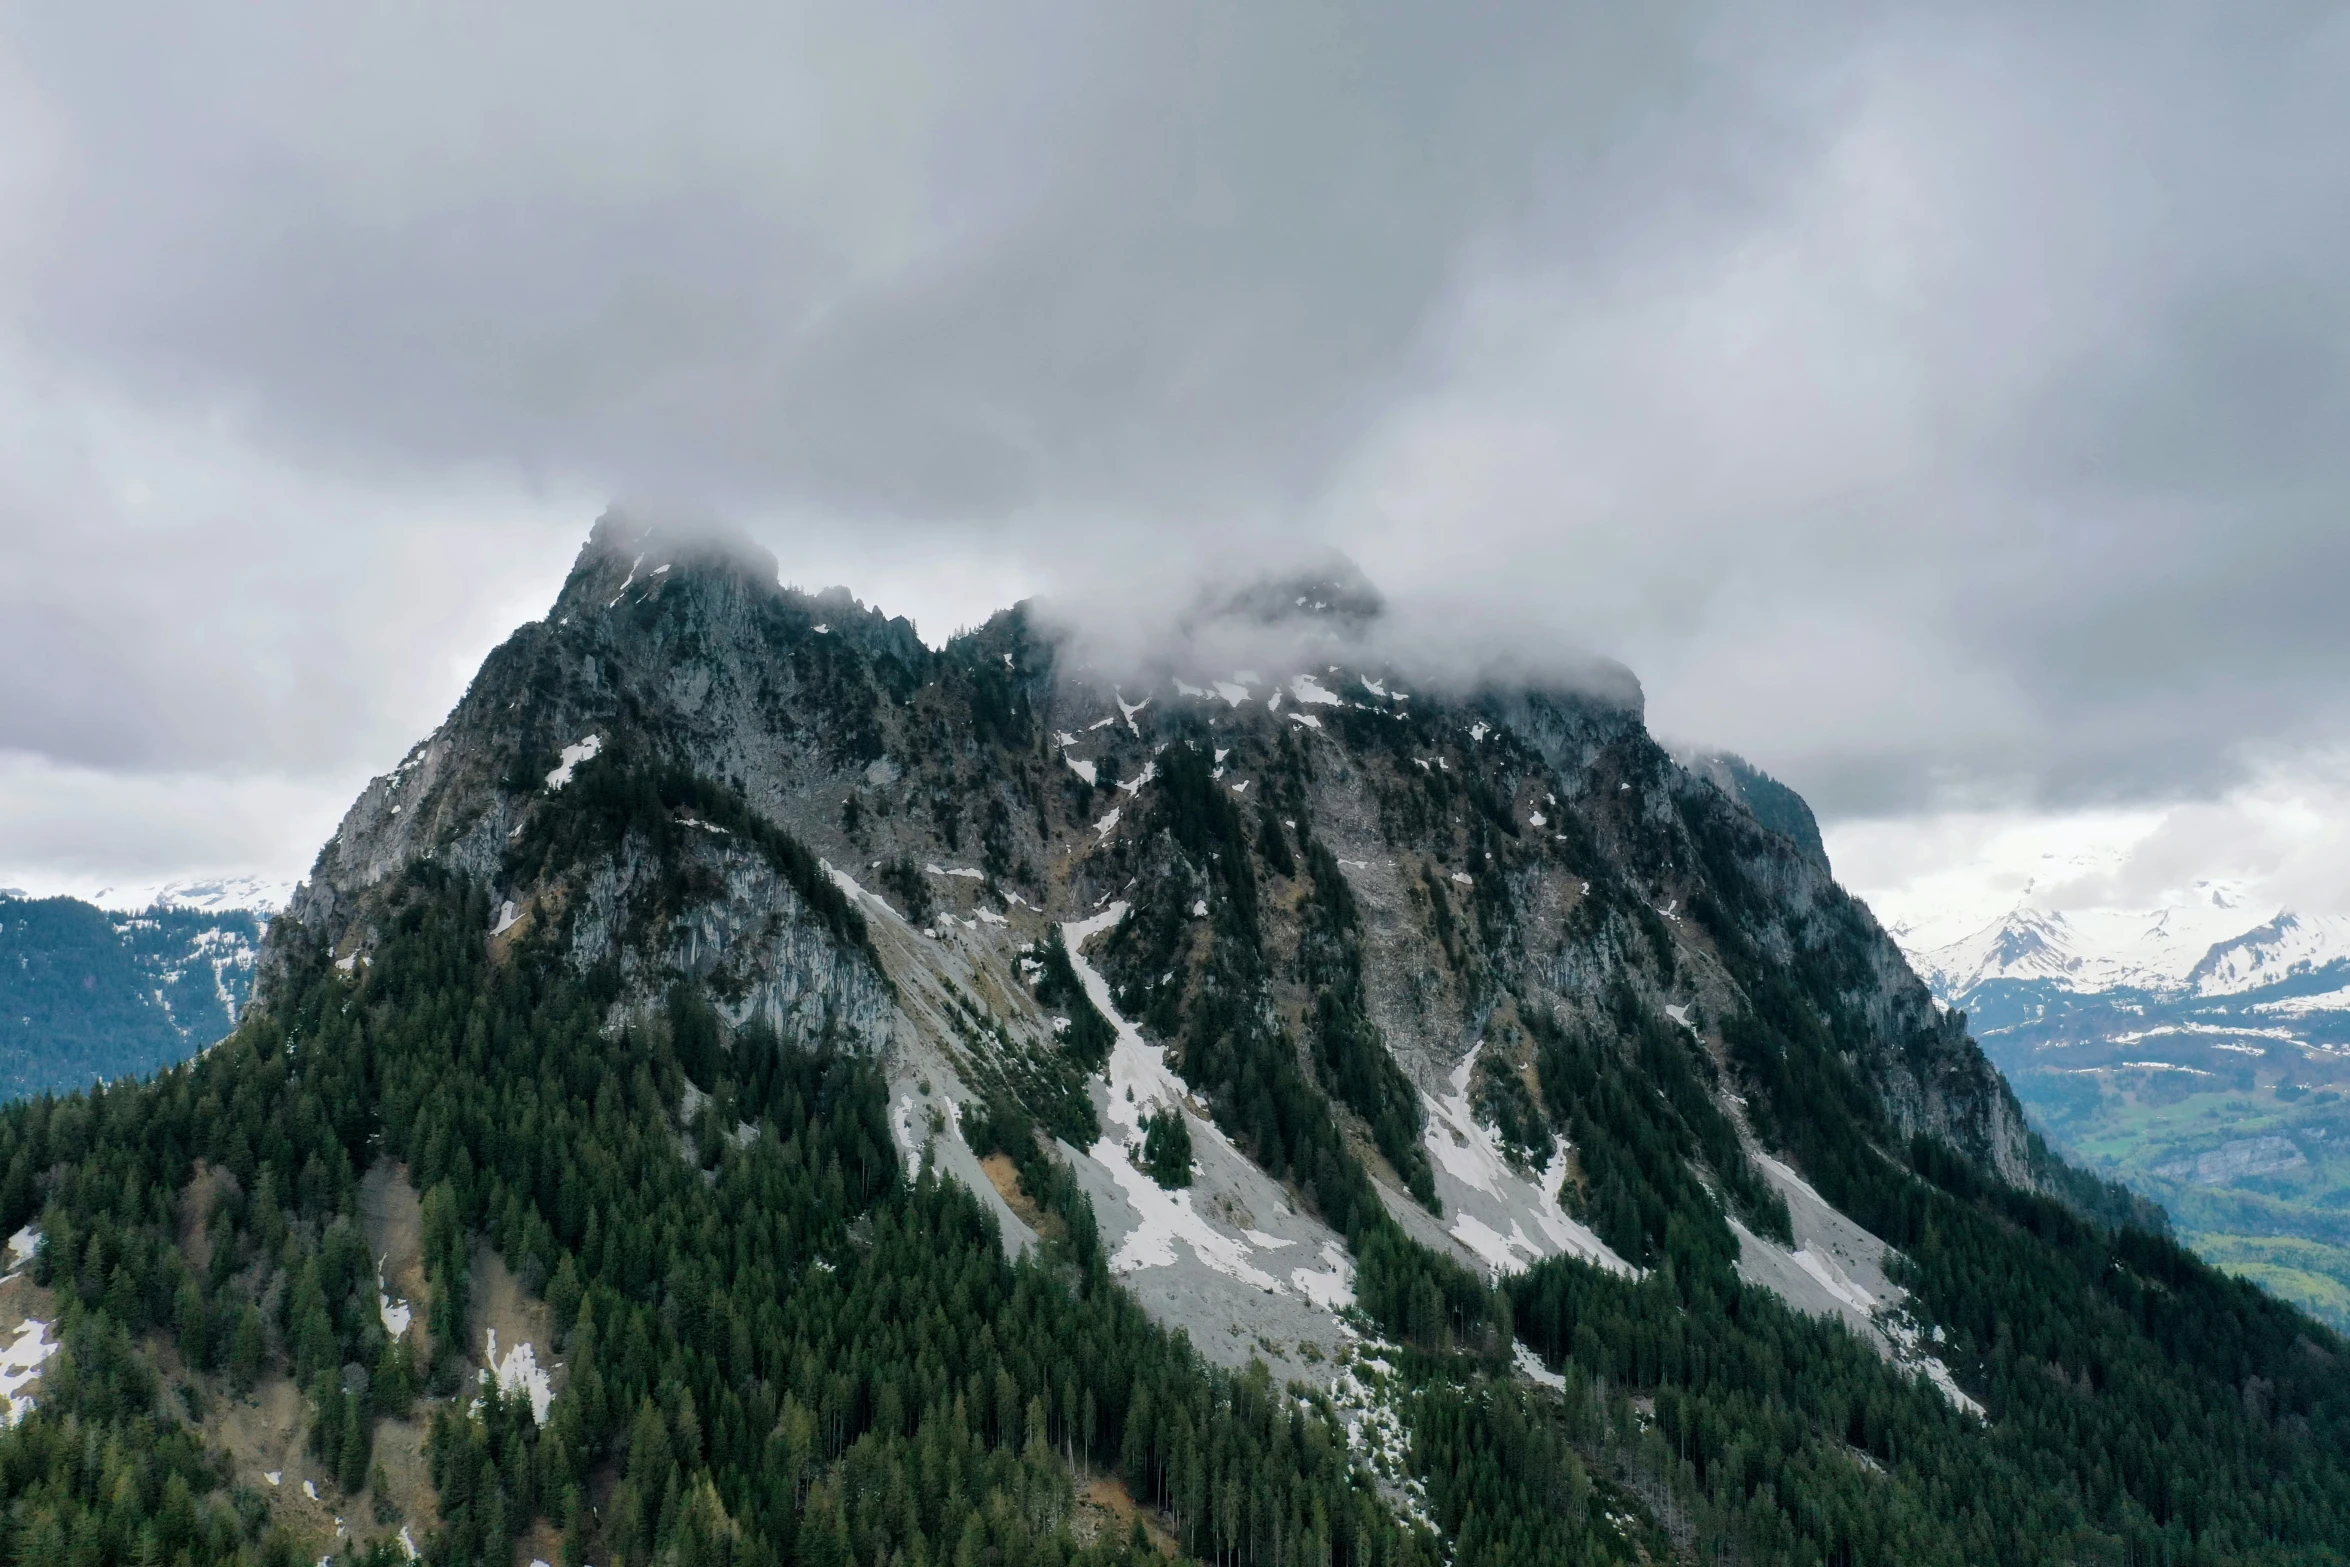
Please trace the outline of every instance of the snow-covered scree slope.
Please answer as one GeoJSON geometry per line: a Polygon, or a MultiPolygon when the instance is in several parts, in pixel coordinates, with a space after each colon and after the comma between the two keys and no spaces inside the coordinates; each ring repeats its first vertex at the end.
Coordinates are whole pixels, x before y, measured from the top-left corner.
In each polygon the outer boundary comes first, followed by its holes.
{"type": "MultiPolygon", "coordinates": [[[[1353,1304],[1352,1265],[1340,1236],[1294,1207],[1285,1193],[1203,1116],[1163,1054],[1110,1005],[1107,987],[1079,950],[1084,940],[1122,918],[1125,906],[1113,905],[1099,916],[1063,925],[1075,968],[1093,1003],[1115,1022],[1119,1038],[1106,1068],[1089,1085],[1103,1135],[1086,1149],[1056,1142],[1055,1153],[1075,1174],[1092,1203],[1111,1269],[1155,1316],[1186,1331],[1203,1354],[1237,1369],[1262,1359],[1284,1380],[1327,1381],[1335,1372],[1334,1352],[1357,1333],[1340,1315],[1353,1304]],[[1145,1116],[1166,1110],[1183,1113],[1192,1132],[1195,1166],[1190,1187],[1164,1191],[1134,1163],[1145,1116]]],[[[1046,926],[1034,911],[975,896],[966,915],[941,910],[926,928],[912,927],[889,901],[834,869],[874,923],[877,947],[898,991],[899,1008],[891,1021],[891,1130],[911,1175],[928,1166],[972,1189],[995,1213],[1011,1251],[1036,1245],[1035,1216],[1008,1168],[984,1166],[958,1130],[962,1109],[980,1096],[975,1084],[998,1071],[1000,1042],[956,1022],[978,1005],[1019,1039],[1050,1039],[1053,1021],[1026,991],[1019,964],[1046,926]]]]}
{"type": "Polygon", "coordinates": [[[1792,1249],[1755,1234],[1742,1223],[1731,1221],[1739,1244],[1738,1272],[1746,1281],[1767,1287],[1799,1311],[1841,1319],[1893,1362],[1927,1377],[1952,1404],[1981,1419],[1984,1406],[1961,1390],[1945,1364],[1930,1350],[1936,1334],[1930,1325],[1921,1327],[1913,1317],[1907,1292],[1886,1275],[1892,1248],[1828,1204],[1807,1182],[1782,1162],[1758,1152],[1755,1162],[1787,1203],[1794,1234],[1792,1249]]]}
{"type": "MultiPolygon", "coordinates": [[[[1280,1379],[1328,1386],[1345,1401],[1359,1357],[1376,1354],[1354,1312],[1353,1266],[1342,1237],[1306,1213],[1218,1129],[1159,1047],[1119,1011],[1084,946],[1128,916],[1128,905],[1115,901],[1096,915],[1059,926],[1088,997],[1117,1030],[1117,1044],[1092,1089],[1104,1134],[1087,1149],[1057,1145],[1092,1202],[1112,1270],[1160,1320],[1182,1329],[1211,1359],[1238,1368],[1263,1360],[1280,1379]],[[1191,1186],[1161,1189],[1138,1162],[1146,1118],[1169,1110],[1185,1116],[1195,1152],[1191,1186]]],[[[907,926],[891,905],[835,871],[892,930],[883,948],[908,1000],[893,1092],[892,1127],[911,1173],[929,1164],[973,1189],[995,1210],[1013,1251],[1034,1246],[1036,1234],[956,1132],[956,1112],[973,1096],[963,1077],[977,1066],[967,1049],[936,1049],[936,1008],[949,995],[1017,996],[1021,910],[997,919],[942,917],[926,933],[907,926]]],[[[1563,1253],[1628,1277],[1637,1273],[1556,1200],[1570,1155],[1563,1146],[1539,1175],[1515,1168],[1465,1101],[1473,1049],[1444,1100],[1429,1095],[1431,1152],[1437,1151],[1449,1226],[1404,1201],[1393,1207],[1415,1232],[1500,1276],[1563,1253]]],[[[1798,1310],[1843,1319],[1890,1359],[1931,1378],[1957,1406],[1981,1415],[1903,1315],[1907,1295],[1884,1274],[1888,1247],[1828,1205],[1785,1165],[1762,1155],[1763,1168],[1789,1199],[1797,1234],[1792,1251],[1737,1225],[1742,1276],[1779,1294],[1798,1310]]],[[[1534,1380],[1556,1382],[1536,1361],[1520,1356],[1534,1380]]]]}
{"type": "Polygon", "coordinates": [[[1137,1026],[1117,1011],[1105,981],[1083,954],[1083,942],[1126,917],[1126,905],[1114,903],[1098,915],[1062,926],[1074,967],[1089,999],[1116,1028],[1117,1040],[1096,1093],[1104,1134],[1075,1164],[1112,1248],[1111,1266],[1162,1319],[1183,1327],[1210,1357],[1241,1366],[1254,1355],[1294,1376],[1316,1380],[1328,1375],[1326,1357],[1354,1332],[1338,1315],[1354,1304],[1353,1267],[1341,1238],[1319,1221],[1298,1212],[1285,1192],[1232,1144],[1137,1026]],[[1169,1110],[1182,1114],[1190,1130],[1195,1162],[1191,1186],[1165,1191],[1137,1165],[1147,1116],[1169,1110]]]}
{"type": "Polygon", "coordinates": [[[1521,1271],[1529,1264],[1554,1255],[1566,1254],[1630,1278],[1637,1271],[1561,1205],[1560,1195],[1570,1179],[1571,1148],[1562,1140],[1544,1169],[1534,1173],[1510,1162],[1493,1129],[1480,1120],[1468,1097],[1480,1045],[1476,1045],[1448,1077],[1444,1095],[1421,1091],[1428,1122],[1423,1138],[1436,1171],[1436,1189],[1443,1203],[1446,1236],[1478,1258],[1494,1276],[1521,1271]]]}
{"type": "Polygon", "coordinates": [[[1818,856],[1667,755],[1645,732],[1636,681],[1612,666],[1482,690],[1437,690],[1377,652],[1377,600],[1365,591],[1242,595],[1187,627],[1157,667],[1096,669],[1024,605],[937,650],[839,589],[813,596],[778,586],[771,558],[674,539],[612,517],[600,524],[549,614],[496,649],[450,717],[362,795],[292,901],[262,960],[261,1005],[283,942],[322,939],[349,973],[367,961],[400,880],[421,860],[481,886],[493,950],[551,937],[576,965],[618,975],[611,1024],[655,1017],[678,979],[706,988],[725,1028],[770,1025],[789,1044],[880,1053],[890,1073],[892,1130],[910,1172],[929,1164],[981,1194],[1015,1249],[1035,1242],[1034,1207],[959,1135],[961,1107],[1003,1093],[1044,1124],[1058,1036],[1024,962],[1059,929],[1086,993],[1118,1036],[1089,1094],[1099,1136],[1055,1149],[1090,1194],[1114,1269],[1147,1307],[1230,1364],[1256,1356],[1301,1375],[1331,1348],[1356,1285],[1343,1237],[1318,1212],[1312,1172],[1273,1157],[1258,1073],[1293,1062],[1281,1114],[1336,1129],[1314,1158],[1353,1161],[1407,1233],[1489,1278],[1563,1255],[1627,1275],[1648,1262],[1610,1240],[1540,1039],[1587,1040],[1613,1072],[1636,1071],[1624,1018],[1668,1019],[1677,1068],[1740,1128],[1747,1083],[1722,1031],[1763,973],[1826,972],[1889,1149],[1931,1134],[1997,1179],[2036,1181],[2013,1097],[1818,856]],[[1153,1108],[1183,1116],[1197,1161],[1192,1187],[1161,1191],[1128,1154],[1153,1108]]]}

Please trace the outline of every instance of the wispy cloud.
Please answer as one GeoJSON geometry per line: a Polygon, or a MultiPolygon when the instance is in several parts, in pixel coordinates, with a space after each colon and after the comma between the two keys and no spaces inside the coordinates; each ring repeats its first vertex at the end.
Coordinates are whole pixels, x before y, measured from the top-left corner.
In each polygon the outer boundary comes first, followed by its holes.
{"type": "Polygon", "coordinates": [[[1537,661],[1586,647],[1632,666],[1663,732],[1747,751],[1839,819],[2154,809],[2247,797],[2276,757],[2316,756],[2350,736],[2350,529],[2350,304],[2349,23],[2326,7],[2229,17],[2190,7],[1511,6],[1445,11],[1107,6],[574,5],[0,4],[0,661],[0,747],[125,778],[289,776],[347,789],[438,717],[503,628],[542,607],[588,520],[610,498],[740,519],[809,587],[840,579],[942,634],[1025,592],[1070,601],[1336,545],[1364,564],[1406,622],[1503,638],[1537,661]]]}

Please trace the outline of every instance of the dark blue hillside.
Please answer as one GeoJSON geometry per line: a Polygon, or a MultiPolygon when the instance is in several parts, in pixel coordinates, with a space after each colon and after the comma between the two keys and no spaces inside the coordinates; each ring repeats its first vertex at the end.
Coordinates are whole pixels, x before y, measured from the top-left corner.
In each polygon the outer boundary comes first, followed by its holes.
{"type": "Polygon", "coordinates": [[[82,1087],[96,1080],[145,1074],[184,1059],[229,1032],[251,989],[252,957],[266,922],[255,913],[157,909],[134,915],[117,914],[70,898],[26,899],[0,897],[0,1099],[82,1087]]]}

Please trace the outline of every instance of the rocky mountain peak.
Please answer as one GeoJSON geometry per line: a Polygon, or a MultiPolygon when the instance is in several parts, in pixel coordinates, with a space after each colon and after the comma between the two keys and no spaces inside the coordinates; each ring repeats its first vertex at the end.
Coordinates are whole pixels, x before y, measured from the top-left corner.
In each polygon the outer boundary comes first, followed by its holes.
{"type": "Polygon", "coordinates": [[[776,557],[739,530],[713,526],[687,527],[648,521],[613,508],[599,517],[573,564],[548,617],[553,620],[616,608],[632,587],[654,585],[674,572],[757,590],[772,589],[778,580],[776,557]]]}
{"type": "Polygon", "coordinates": [[[788,1041],[849,1040],[972,1092],[1012,1091],[1041,1116],[1090,1126],[1083,1083],[968,1049],[956,1007],[925,1011],[925,993],[1003,995],[1012,1038],[1038,1023],[1018,952],[1116,902],[1126,911],[1096,960],[1120,1007],[1186,1071],[1198,1111],[1249,1155],[1233,1199],[1256,1208],[1281,1199],[1249,1182],[1334,1158],[1311,1204],[1342,1231],[1372,1194],[1464,1266],[1496,1271],[1584,1243],[1639,1268],[1664,1232],[1593,1208],[1541,1166],[1558,1137],[1506,1084],[1541,1080],[1545,1041],[1660,1027],[1705,1084],[1678,1123],[1732,1206],[1767,1236],[1781,1200],[1740,1146],[1789,1136],[1792,1109],[1766,1121],[1766,1083],[1764,1004],[1845,1019],[1854,1071],[1886,1147],[1927,1132],[2012,1180],[2033,1181],[2016,1107],[1963,1032],[1953,1034],[1868,912],[1844,895],[1762,774],[1732,771],[1733,795],[1675,762],[1644,731],[1637,706],[1575,686],[1489,684],[1473,697],[1417,686],[1354,639],[1377,625],[1382,601],[1351,563],[1267,578],[1206,601],[1189,658],[1229,631],[1298,651],[1288,668],[1181,667],[1116,679],[1069,666],[1061,638],[1016,607],[935,651],[843,588],[812,595],[778,585],[773,558],[739,540],[670,532],[612,513],[597,523],[551,614],[496,650],[450,719],[357,802],[296,902],[283,941],[326,940],[339,961],[364,964],[405,896],[405,867],[428,862],[482,886],[497,942],[534,932],[611,979],[614,1022],[655,1010],[680,978],[711,987],[725,1027],[760,1022],[788,1041]],[[1290,1124],[1328,1127],[1326,1149],[1250,1131],[1251,1101],[1304,1043],[1311,1070],[1291,1086],[1290,1124]],[[1199,1032],[1239,996],[1250,1020],[1219,1047],[1199,1032]],[[1455,1157],[1503,1127],[1496,1169],[1455,1157]],[[941,980],[938,941],[953,944],[963,967],[941,980]],[[1781,994],[1791,964],[1809,999],[1781,994]]]}
{"type": "Polygon", "coordinates": [[[1788,838],[1824,871],[1829,866],[1828,857],[1818,823],[1807,801],[1797,792],[1733,752],[1697,750],[1682,757],[1683,764],[1715,784],[1765,826],[1788,838]]]}

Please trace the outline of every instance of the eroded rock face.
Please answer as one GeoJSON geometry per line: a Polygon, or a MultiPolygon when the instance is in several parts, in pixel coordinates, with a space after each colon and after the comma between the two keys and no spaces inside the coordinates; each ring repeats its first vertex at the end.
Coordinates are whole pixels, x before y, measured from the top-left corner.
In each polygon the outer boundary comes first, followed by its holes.
{"type": "Polygon", "coordinates": [[[1597,1245],[1577,1218],[1574,1151],[1546,1115],[1534,1037],[1557,1028],[1619,1038],[1626,1016],[1668,1021],[1739,1136],[1754,1144],[1753,1089],[1728,1024],[1776,1006],[1802,1009],[1880,1109],[1888,1151],[1926,1132],[2012,1182],[2033,1184],[2032,1153],[2015,1100],[1957,1021],[1940,1012],[1870,913],[1835,884],[1824,860],[1651,740],[1630,675],[1597,665],[1566,688],[1427,688],[1376,652],[1377,596],[1358,582],[1237,598],[1261,656],[1295,620],[1301,640],[1287,664],[1212,668],[1192,641],[1148,671],[1087,669],[1022,606],[937,651],[847,593],[785,590],[763,552],[679,540],[610,516],[599,523],[548,614],[499,646],[447,720],[356,801],[271,937],[259,1002],[296,941],[360,958],[413,865],[460,873],[488,895],[487,942],[553,937],[574,965],[618,977],[617,1015],[653,1008],[680,979],[702,984],[729,1025],[763,1022],[789,1040],[916,1053],[941,1099],[967,1098],[993,1069],[965,1030],[965,1001],[913,1004],[907,990],[928,943],[976,937],[953,989],[1023,999],[969,1006],[1034,1034],[1032,944],[1120,898],[1131,911],[1092,956],[1120,1011],[1190,1076],[1195,1107],[1253,1150],[1246,1090],[1214,1058],[1239,1040],[1290,1062],[1413,1232],[1482,1267],[1597,1245]],[[890,911],[889,959],[827,900],[843,876],[890,911]]]}
{"type": "Polygon", "coordinates": [[[2273,1134],[2227,1141],[2214,1150],[2172,1161],[2157,1168],[2166,1176],[2208,1186],[2222,1185],[2254,1176],[2276,1174],[2304,1168],[2309,1161],[2297,1145],[2282,1135],[2273,1134]]]}
{"type": "Polygon", "coordinates": [[[803,796],[839,757],[808,754],[805,726],[789,715],[814,707],[784,647],[795,635],[804,648],[833,633],[866,647],[922,653],[903,621],[891,625],[843,600],[809,600],[773,587],[773,562],[654,541],[614,517],[600,523],[546,620],[522,628],[492,654],[451,716],[356,801],[287,910],[285,939],[325,940],[340,956],[363,952],[407,868],[420,862],[459,873],[488,888],[496,915],[488,938],[558,922],[580,969],[612,964],[624,981],[627,1005],[644,1006],[679,978],[704,982],[730,1023],[763,1020],[788,1038],[887,1041],[889,988],[870,958],[828,930],[768,859],[684,811],[684,840],[657,846],[633,828],[557,871],[517,864],[535,822],[563,811],[579,770],[622,754],[639,770],[681,769],[774,805],[803,796]],[[820,617],[839,623],[839,633],[813,631],[820,617]]]}
{"type": "Polygon", "coordinates": [[[650,943],[638,937],[641,910],[660,896],[651,886],[667,869],[640,843],[595,867],[580,886],[571,952],[582,969],[609,963],[622,975],[629,995],[652,996],[677,979],[699,982],[730,1026],[761,1022],[791,1042],[879,1048],[890,1038],[892,1002],[887,983],[865,956],[835,939],[786,880],[757,855],[719,843],[694,845],[688,865],[700,875],[702,896],[663,921],[650,943]]]}

